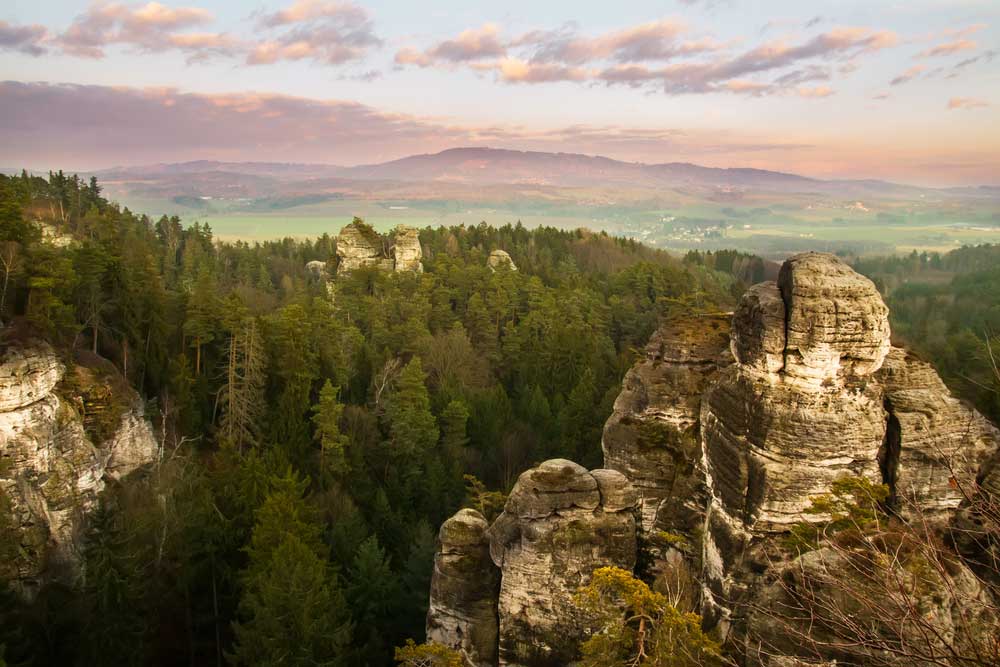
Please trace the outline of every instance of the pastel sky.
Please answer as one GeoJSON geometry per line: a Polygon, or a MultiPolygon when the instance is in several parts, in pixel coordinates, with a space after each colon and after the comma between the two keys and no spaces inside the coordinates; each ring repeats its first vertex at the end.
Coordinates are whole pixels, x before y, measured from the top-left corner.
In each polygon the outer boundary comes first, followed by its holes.
{"type": "Polygon", "coordinates": [[[689,161],[712,166],[751,166],[833,178],[882,178],[925,185],[1000,183],[1000,3],[995,0],[857,0],[815,1],[678,0],[607,2],[509,0],[505,2],[356,0],[164,0],[157,2],[66,0],[4,0],[0,14],[0,166],[79,169],[197,159],[359,164],[467,145],[589,153],[642,162],[689,161]]]}

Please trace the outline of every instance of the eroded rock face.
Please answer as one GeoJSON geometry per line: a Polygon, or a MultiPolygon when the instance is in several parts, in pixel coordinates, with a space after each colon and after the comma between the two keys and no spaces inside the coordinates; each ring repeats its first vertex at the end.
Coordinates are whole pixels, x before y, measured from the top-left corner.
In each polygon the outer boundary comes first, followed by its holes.
{"type": "Polygon", "coordinates": [[[820,383],[844,376],[865,376],[879,369],[890,347],[888,310],[873,283],[867,278],[858,274],[836,256],[825,253],[808,252],[791,257],[782,265],[777,282],[785,305],[785,362],[783,371],[787,376],[820,383]]]}
{"type": "Polygon", "coordinates": [[[556,458],[522,474],[511,493],[504,510],[489,530],[492,559],[502,572],[498,604],[500,633],[499,665],[565,665],[572,661],[585,634],[585,622],[573,601],[573,595],[588,582],[593,569],[612,565],[632,571],[636,557],[636,529],[634,513],[638,496],[623,474],[609,470],[591,472],[572,462],[556,458]]]}
{"type": "Polygon", "coordinates": [[[388,262],[387,269],[392,270],[391,261],[386,256],[381,237],[370,227],[362,223],[353,222],[341,229],[337,238],[336,251],[339,261],[337,271],[340,275],[367,266],[382,266],[388,262]]]}
{"type": "Polygon", "coordinates": [[[495,249],[490,254],[487,261],[488,267],[493,271],[495,271],[502,267],[505,267],[513,271],[517,271],[517,267],[513,260],[507,252],[501,249],[495,249]]]}
{"type": "Polygon", "coordinates": [[[701,613],[725,636],[744,636],[747,607],[761,594],[762,576],[772,567],[784,567],[780,541],[794,523],[827,519],[804,511],[840,477],[863,477],[876,484],[886,483],[925,517],[946,516],[958,507],[980,472],[980,486],[991,476],[982,474],[984,459],[1000,442],[995,428],[951,396],[931,366],[890,347],[887,310],[873,285],[830,254],[806,253],[785,262],[777,280],[750,287],[732,317],[731,334],[713,337],[704,328],[694,339],[712,342],[696,354],[690,336],[671,331],[669,322],[654,336],[646,355],[628,374],[604,435],[605,465],[623,471],[640,491],[644,534],[650,539],[664,531],[680,538],[678,547],[650,551],[655,563],[643,574],[653,577],[680,554],[700,589],[701,613]],[[681,502],[664,502],[664,490],[683,496],[681,502]],[[722,339],[731,348],[732,356],[718,354],[722,339]],[[668,445],[660,448],[647,446],[652,440],[668,445]]]}
{"type": "Polygon", "coordinates": [[[144,417],[137,396],[129,396],[132,407],[124,412],[117,429],[107,441],[95,444],[85,430],[83,417],[75,406],[83,402],[68,400],[59,394],[57,386],[65,372],[65,367],[50,347],[42,342],[8,348],[0,362],[0,438],[0,485],[12,502],[15,520],[22,529],[24,557],[17,564],[21,587],[28,595],[42,574],[72,576],[78,562],[80,542],[87,513],[94,508],[105,485],[105,475],[118,478],[155,459],[158,448],[149,423],[144,417]]]}
{"type": "MultiPolygon", "coordinates": [[[[998,430],[977,412],[968,408],[952,396],[932,366],[899,348],[892,348],[878,374],[878,378],[884,388],[885,404],[889,414],[890,443],[884,457],[885,477],[891,482],[896,494],[916,501],[925,512],[934,513],[957,508],[974,488],[974,481],[986,458],[997,449],[1000,438],[998,430]]],[[[902,502],[903,509],[914,503],[902,502]]]]}
{"type": "Polygon", "coordinates": [[[427,619],[427,640],[455,648],[461,652],[467,664],[476,667],[490,667],[495,664],[498,645],[497,601],[500,573],[490,558],[489,541],[486,534],[488,523],[478,511],[464,508],[441,525],[431,584],[430,603],[427,619]]]}
{"type": "Polygon", "coordinates": [[[597,568],[612,565],[631,570],[636,563],[636,512],[638,497],[634,488],[620,472],[606,469],[590,471],[570,461],[560,459],[547,461],[519,476],[502,513],[488,529],[480,513],[464,509],[442,525],[435,565],[427,627],[429,639],[460,650],[469,664],[484,667],[488,665],[559,666],[571,663],[588,629],[572,599],[597,568]]]}
{"type": "Polygon", "coordinates": [[[612,415],[605,424],[602,442],[606,467],[622,472],[634,485],[640,497],[641,520],[640,527],[649,540],[661,531],[687,535],[702,527],[707,496],[701,465],[700,409],[703,392],[720,370],[732,362],[728,352],[730,315],[719,314],[677,319],[662,326],[652,337],[646,347],[644,356],[626,375],[612,415]]]}
{"type": "Polygon", "coordinates": [[[356,220],[342,229],[338,235],[336,251],[339,260],[337,274],[341,275],[363,267],[373,266],[386,271],[405,271],[422,272],[422,252],[417,229],[401,225],[396,227],[392,235],[394,240],[391,244],[388,238],[381,235],[368,225],[356,220]]]}
{"type": "MultiPolygon", "coordinates": [[[[644,566],[638,574],[656,585],[666,585],[672,598],[697,610],[744,664],[778,667],[865,663],[865,655],[833,651],[806,653],[801,644],[777,635],[766,614],[769,605],[789,604],[791,591],[837,596],[835,582],[852,567],[830,542],[800,557],[785,540],[794,524],[829,518],[805,511],[841,477],[858,477],[890,486],[900,504],[950,536],[969,564],[996,558],[996,545],[967,539],[982,517],[967,492],[1000,494],[1000,432],[952,396],[929,365],[890,346],[887,309],[872,284],[831,255],[808,253],[787,260],[777,280],[749,288],[734,314],[684,318],[665,323],[652,338],[643,357],[628,373],[602,437],[606,470],[588,471],[568,461],[550,461],[521,475],[501,515],[487,531],[490,554],[500,572],[498,662],[505,665],[569,665],[587,630],[571,599],[596,566],[633,567],[639,550],[644,566]],[[772,651],[753,653],[754,637],[767,639],[772,651]]],[[[921,611],[946,633],[959,626],[963,600],[981,600],[986,588],[956,559],[951,583],[934,584],[920,594],[921,611]]],[[[832,645],[851,646],[853,638],[830,635],[832,645]]]]}
{"type": "Polygon", "coordinates": [[[394,229],[394,240],[392,251],[395,271],[410,271],[419,273],[423,272],[422,259],[422,250],[419,237],[419,231],[411,227],[400,225],[394,229]]]}

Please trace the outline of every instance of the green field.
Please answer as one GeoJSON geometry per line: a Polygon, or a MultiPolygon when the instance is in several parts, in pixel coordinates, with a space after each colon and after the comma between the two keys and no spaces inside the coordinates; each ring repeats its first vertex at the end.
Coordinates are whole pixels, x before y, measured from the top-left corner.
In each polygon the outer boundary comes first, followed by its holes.
{"type": "Polygon", "coordinates": [[[218,239],[258,241],[287,237],[308,238],[335,233],[357,215],[383,232],[401,223],[418,227],[486,223],[497,226],[520,221],[528,227],[547,226],[570,229],[582,227],[637,239],[653,246],[674,250],[736,248],[776,257],[804,249],[841,250],[864,254],[922,251],[945,251],[964,245],[1000,242],[1000,211],[993,201],[963,205],[910,202],[867,202],[861,208],[850,203],[818,201],[805,195],[790,195],[783,199],[761,196],[738,202],[714,202],[671,192],[655,200],[593,203],[527,197],[495,203],[472,203],[445,199],[383,200],[348,198],[270,209],[255,202],[215,200],[206,203],[147,198],[123,200],[131,209],[152,215],[177,214],[187,223],[209,223],[218,239]]]}

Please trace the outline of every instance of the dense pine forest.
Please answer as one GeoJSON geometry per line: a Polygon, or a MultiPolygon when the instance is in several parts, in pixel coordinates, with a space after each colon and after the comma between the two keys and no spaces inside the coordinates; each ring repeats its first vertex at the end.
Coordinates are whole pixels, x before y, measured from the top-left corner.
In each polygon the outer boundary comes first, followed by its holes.
{"type": "MultiPolygon", "coordinates": [[[[165,217],[155,221],[106,201],[98,183],[60,174],[0,178],[0,310],[5,344],[38,338],[51,342],[69,366],[106,358],[140,394],[164,448],[160,462],[107,492],[85,540],[81,578],[47,583],[29,603],[7,591],[0,612],[0,640],[6,665],[273,664],[386,665],[407,638],[422,639],[437,525],[464,504],[495,514],[520,471],[547,458],[566,457],[593,467],[601,463],[600,435],[624,374],[661,318],[672,313],[729,308],[744,286],[726,272],[601,234],[487,225],[421,230],[424,274],[361,270],[329,280],[306,269],[308,261],[323,261],[334,276],[334,237],[253,244],[217,242],[210,227],[165,217]],[[511,253],[519,270],[490,270],[486,256],[497,247],[511,253]]],[[[8,518],[0,518],[0,538],[9,577],[19,556],[8,518]]]]}

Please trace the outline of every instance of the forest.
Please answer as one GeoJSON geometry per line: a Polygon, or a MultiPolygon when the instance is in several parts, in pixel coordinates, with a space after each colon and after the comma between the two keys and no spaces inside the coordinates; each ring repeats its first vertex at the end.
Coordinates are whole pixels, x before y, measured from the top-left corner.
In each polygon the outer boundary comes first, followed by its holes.
{"type": "Polygon", "coordinates": [[[907,255],[853,259],[854,268],[873,279],[886,299],[894,338],[932,363],[952,391],[972,404],[995,423],[1000,423],[1000,245],[980,245],[960,248],[944,254],[913,252],[907,255]]]}
{"type": "MultiPolygon", "coordinates": [[[[686,261],[606,234],[508,225],[422,229],[425,273],[389,273],[366,268],[326,281],[305,268],[310,261],[323,261],[334,276],[334,237],[259,243],[220,243],[209,227],[166,217],[153,220],[105,200],[99,183],[59,173],[0,177],[0,308],[4,344],[40,337],[53,345],[69,366],[108,359],[142,398],[165,451],[160,462],[105,493],[85,540],[82,578],[49,582],[28,602],[0,581],[0,665],[274,664],[387,665],[407,639],[422,640],[437,525],[464,504],[494,516],[520,472],[545,458],[566,457],[593,468],[601,462],[601,431],[625,373],[660,320],[676,313],[728,310],[745,286],[729,269],[760,271],[745,257],[704,257],[686,261]],[[486,258],[497,247],[511,253],[518,270],[488,268],[486,258]]],[[[19,556],[6,499],[0,499],[0,577],[11,579],[19,556]]]]}
{"type": "MultiPolygon", "coordinates": [[[[7,498],[0,494],[0,665],[206,665],[311,664],[349,667],[392,664],[396,647],[422,642],[437,526],[463,505],[494,518],[521,471],[557,456],[595,468],[602,462],[601,433],[625,374],[660,321],[683,313],[729,311],[748,284],[773,277],[773,264],[736,251],[693,252],[682,258],[601,233],[485,224],[420,230],[424,273],[387,272],[367,267],[336,277],[335,236],[257,243],[219,242],[207,226],[167,216],[154,220],[104,199],[99,182],[58,173],[0,178],[0,318],[4,345],[39,338],[51,343],[68,366],[108,363],[140,394],[163,449],[162,460],[109,489],[91,520],[82,556],[84,577],[48,581],[31,600],[17,595],[11,586],[20,554],[7,498]],[[494,248],[509,252],[518,269],[488,267],[487,258],[494,248]],[[325,277],[306,267],[323,261],[325,277]]],[[[995,355],[1000,349],[1000,247],[982,246],[944,254],[850,258],[857,270],[873,278],[890,305],[894,336],[933,362],[952,389],[994,419],[1000,418],[995,355]]]]}

